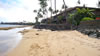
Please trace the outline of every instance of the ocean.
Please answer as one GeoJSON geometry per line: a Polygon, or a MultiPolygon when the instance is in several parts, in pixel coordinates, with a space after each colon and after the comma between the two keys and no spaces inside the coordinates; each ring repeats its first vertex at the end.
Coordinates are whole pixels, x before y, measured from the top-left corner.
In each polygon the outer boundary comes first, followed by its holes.
{"type": "MultiPolygon", "coordinates": [[[[6,56],[6,54],[17,46],[22,38],[22,34],[18,32],[21,31],[25,29],[31,29],[31,27],[24,27],[22,28],[16,28],[8,30],[0,30],[0,56],[6,56]]],[[[17,26],[19,25],[0,25],[0,27],[8,27],[17,26]]]]}
{"type": "Polygon", "coordinates": [[[14,25],[4,24],[0,24],[0,27],[12,27],[19,26],[23,26],[21,25],[14,25]]]}

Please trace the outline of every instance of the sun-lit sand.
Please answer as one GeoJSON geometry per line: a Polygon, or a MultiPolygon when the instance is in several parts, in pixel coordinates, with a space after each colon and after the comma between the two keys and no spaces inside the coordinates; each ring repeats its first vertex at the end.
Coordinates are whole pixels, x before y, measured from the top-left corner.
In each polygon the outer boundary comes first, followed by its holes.
{"type": "Polygon", "coordinates": [[[29,30],[25,30],[22,32],[23,36],[23,38],[21,42],[16,48],[8,53],[8,56],[100,56],[100,41],[99,39],[91,38],[86,35],[84,35],[77,31],[76,30],[72,31],[58,31],[42,30],[35,29],[31,29],[29,30]]]}

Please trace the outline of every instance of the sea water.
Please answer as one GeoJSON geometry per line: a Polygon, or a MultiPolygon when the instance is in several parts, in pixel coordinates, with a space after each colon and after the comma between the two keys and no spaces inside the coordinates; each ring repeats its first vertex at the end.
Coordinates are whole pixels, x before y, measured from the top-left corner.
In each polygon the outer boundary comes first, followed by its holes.
{"type": "Polygon", "coordinates": [[[4,24],[0,24],[0,27],[12,27],[19,26],[23,26],[21,25],[14,25],[4,24]]]}
{"type": "Polygon", "coordinates": [[[25,27],[23,28],[18,28],[7,30],[0,30],[0,56],[5,56],[7,53],[9,51],[16,47],[22,38],[21,32],[20,34],[19,31],[21,31],[25,29],[30,29],[32,27],[25,27]]]}

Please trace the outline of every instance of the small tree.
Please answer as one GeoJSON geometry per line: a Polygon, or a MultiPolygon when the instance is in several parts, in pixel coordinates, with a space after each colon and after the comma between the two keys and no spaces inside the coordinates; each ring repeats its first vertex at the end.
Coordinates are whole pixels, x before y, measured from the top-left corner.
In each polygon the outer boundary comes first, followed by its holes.
{"type": "Polygon", "coordinates": [[[71,25],[71,29],[74,29],[72,27],[74,26],[72,25],[77,25],[77,22],[75,21],[74,14],[69,14],[69,16],[68,20],[71,25]]]}

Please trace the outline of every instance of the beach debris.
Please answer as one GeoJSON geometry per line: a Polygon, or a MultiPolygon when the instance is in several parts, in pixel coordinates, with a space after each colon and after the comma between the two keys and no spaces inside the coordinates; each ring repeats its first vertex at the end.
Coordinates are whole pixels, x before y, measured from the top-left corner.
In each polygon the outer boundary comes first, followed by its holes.
{"type": "Polygon", "coordinates": [[[18,32],[24,34],[30,31],[25,29],[22,31],[20,31],[18,32]]]}
{"type": "Polygon", "coordinates": [[[39,35],[39,33],[36,33],[36,35],[39,35]]]}

